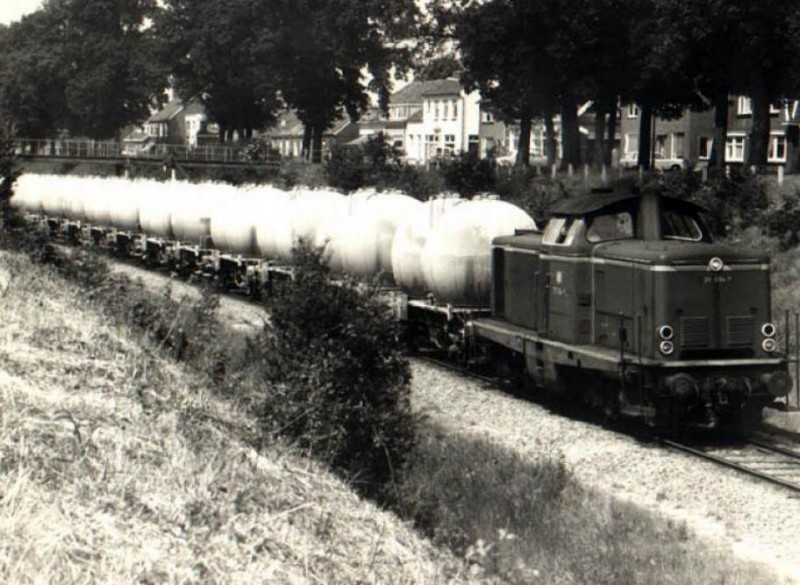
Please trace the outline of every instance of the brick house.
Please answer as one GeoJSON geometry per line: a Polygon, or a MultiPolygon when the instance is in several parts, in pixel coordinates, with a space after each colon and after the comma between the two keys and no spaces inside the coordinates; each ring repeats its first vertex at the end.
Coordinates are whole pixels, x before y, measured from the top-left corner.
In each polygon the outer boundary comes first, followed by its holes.
{"type": "MultiPolygon", "coordinates": [[[[653,153],[664,158],[686,158],[695,166],[706,164],[709,159],[713,142],[714,109],[702,112],[686,111],[679,119],[669,120],[655,117],[653,121],[653,153]]],[[[799,169],[800,150],[797,139],[797,128],[800,121],[797,102],[791,102],[781,107],[772,107],[771,112],[771,126],[768,159],[769,165],[782,166],[790,173],[799,169]]],[[[729,101],[728,127],[725,148],[725,162],[732,164],[743,164],[747,159],[752,123],[752,109],[750,99],[744,96],[730,96],[729,101]]],[[[638,148],[640,116],[638,107],[634,104],[623,107],[621,118],[622,157],[635,158],[638,148]]]]}

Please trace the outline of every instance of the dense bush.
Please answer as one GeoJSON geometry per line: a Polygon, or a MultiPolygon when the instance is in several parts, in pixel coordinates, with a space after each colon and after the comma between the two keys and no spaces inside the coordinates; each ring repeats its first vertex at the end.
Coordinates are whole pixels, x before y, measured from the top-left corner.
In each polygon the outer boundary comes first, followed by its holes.
{"type": "Polygon", "coordinates": [[[390,143],[382,132],[368,137],[363,144],[356,146],[340,146],[334,147],[325,163],[325,168],[328,180],[331,186],[347,191],[352,191],[368,186],[372,186],[380,190],[398,187],[403,170],[402,151],[390,143]]]}
{"type": "Polygon", "coordinates": [[[452,158],[441,160],[440,169],[447,188],[458,193],[464,197],[469,197],[478,193],[493,191],[495,187],[496,178],[493,161],[486,159],[479,158],[477,154],[470,152],[466,152],[452,158]]]}
{"type": "Polygon", "coordinates": [[[768,234],[778,239],[783,250],[787,250],[800,244],[800,192],[796,191],[783,195],[780,202],[763,214],[763,226],[768,234]]]}
{"type": "Polygon", "coordinates": [[[347,282],[332,283],[320,252],[301,244],[294,252],[294,278],[278,287],[268,303],[270,322],[265,328],[259,354],[268,385],[260,411],[263,428],[269,433],[287,436],[349,478],[364,492],[380,497],[391,484],[414,444],[414,422],[410,407],[409,365],[400,350],[398,324],[390,315],[388,307],[371,292],[366,292],[347,282]]]}
{"type": "Polygon", "coordinates": [[[721,173],[710,175],[708,181],[702,182],[698,174],[690,172],[678,173],[668,173],[658,176],[654,179],[665,194],[693,201],[707,210],[706,218],[713,235],[717,237],[732,236],[752,226],[760,225],[763,214],[770,205],[765,181],[760,177],[744,170],[732,169],[729,174],[721,173]]]}

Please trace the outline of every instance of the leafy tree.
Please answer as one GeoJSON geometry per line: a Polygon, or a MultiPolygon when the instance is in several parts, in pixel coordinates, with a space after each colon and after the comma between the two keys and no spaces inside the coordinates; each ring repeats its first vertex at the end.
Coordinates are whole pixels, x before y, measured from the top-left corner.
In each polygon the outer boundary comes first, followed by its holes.
{"type": "Polygon", "coordinates": [[[236,129],[241,136],[250,137],[252,130],[273,124],[280,104],[275,59],[274,34],[266,12],[269,3],[264,0],[237,0],[221,3],[216,0],[165,0],[163,9],[156,19],[156,30],[163,42],[162,60],[171,67],[175,87],[183,100],[198,99],[205,105],[208,116],[221,127],[220,138],[222,141],[236,129]]]}
{"type": "MultiPolygon", "coordinates": [[[[517,164],[527,165],[529,161],[529,149],[532,120],[535,116],[544,116],[552,133],[552,117],[557,104],[555,93],[556,74],[544,50],[548,38],[546,8],[541,2],[531,3],[508,0],[497,0],[492,2],[471,4],[462,9],[451,4],[441,4],[435,8],[444,37],[451,36],[457,43],[465,69],[460,79],[468,89],[478,89],[482,97],[507,118],[520,120],[520,131],[517,164]]],[[[554,160],[554,140],[550,140],[550,161],[554,160]]]]}
{"type": "Polygon", "coordinates": [[[4,59],[0,63],[0,115],[6,128],[20,136],[35,138],[50,136],[58,129],[66,126],[67,106],[65,101],[66,75],[64,69],[64,46],[53,33],[57,23],[50,12],[40,10],[9,26],[5,35],[4,59]]]}
{"type": "Polygon", "coordinates": [[[784,98],[792,97],[797,88],[797,78],[792,76],[793,64],[797,59],[799,45],[795,43],[797,29],[791,24],[798,19],[798,3],[773,0],[754,2],[747,0],[699,0],[688,3],[677,0],[659,0],[657,28],[662,29],[668,42],[663,45],[664,51],[685,65],[687,73],[692,76],[699,93],[706,97],[715,111],[714,137],[710,165],[723,166],[730,94],[745,95],[752,97],[753,113],[753,130],[750,144],[749,163],[759,165],[766,164],[769,133],[769,107],[784,98]]]}
{"type": "Polygon", "coordinates": [[[167,77],[152,58],[156,40],[146,23],[156,9],[156,0],[47,0],[42,8],[10,28],[6,65],[3,72],[2,85],[3,110],[20,135],[36,137],[51,135],[58,130],[66,129],[77,135],[100,139],[116,137],[122,128],[145,119],[163,91],[167,77]]]}
{"type": "Polygon", "coordinates": [[[411,66],[411,50],[407,41],[415,34],[419,12],[414,0],[284,0],[276,0],[268,4],[273,28],[270,33],[274,43],[279,73],[281,94],[286,103],[295,110],[305,128],[304,151],[311,154],[315,163],[321,160],[322,136],[338,117],[345,113],[355,121],[370,105],[369,91],[377,94],[380,107],[386,109],[392,85],[390,71],[402,76],[411,66]]]}
{"type": "Polygon", "coordinates": [[[458,77],[462,74],[464,68],[457,56],[449,54],[428,60],[421,64],[419,62],[414,69],[415,73],[414,80],[422,81],[458,77]]]}

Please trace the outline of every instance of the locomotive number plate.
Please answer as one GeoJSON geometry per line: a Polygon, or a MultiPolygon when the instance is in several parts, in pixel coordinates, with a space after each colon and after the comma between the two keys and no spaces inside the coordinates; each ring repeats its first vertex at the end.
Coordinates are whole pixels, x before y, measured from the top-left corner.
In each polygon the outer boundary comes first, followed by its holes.
{"type": "Polygon", "coordinates": [[[729,275],[711,275],[703,277],[703,283],[706,284],[718,283],[722,284],[731,282],[733,280],[733,276],[728,274],[729,275]]]}

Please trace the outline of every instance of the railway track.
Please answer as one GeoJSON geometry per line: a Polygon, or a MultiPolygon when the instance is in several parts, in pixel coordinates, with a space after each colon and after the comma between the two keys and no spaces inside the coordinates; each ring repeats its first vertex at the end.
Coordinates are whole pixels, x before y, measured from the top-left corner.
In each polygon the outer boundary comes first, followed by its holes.
{"type": "Polygon", "coordinates": [[[668,439],[660,440],[665,446],[715,463],[738,471],[767,482],[781,486],[796,493],[800,493],[800,445],[792,447],[766,439],[746,438],[735,444],[708,446],[695,446],[668,439]]]}

